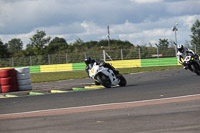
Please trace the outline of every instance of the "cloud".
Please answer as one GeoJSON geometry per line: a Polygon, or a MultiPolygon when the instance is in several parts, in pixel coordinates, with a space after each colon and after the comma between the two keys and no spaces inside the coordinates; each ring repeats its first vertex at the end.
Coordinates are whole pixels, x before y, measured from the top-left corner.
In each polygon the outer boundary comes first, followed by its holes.
{"type": "Polygon", "coordinates": [[[178,42],[183,44],[186,40],[190,40],[190,36],[189,36],[191,33],[190,29],[193,24],[196,20],[196,19],[200,18],[200,15],[195,15],[191,16],[185,16],[166,18],[162,18],[156,21],[152,22],[153,21],[148,21],[141,23],[135,24],[137,23],[131,23],[127,21],[123,24],[117,25],[112,25],[111,28],[111,37],[113,36],[112,34],[116,35],[113,37],[118,38],[124,40],[128,40],[132,42],[134,44],[141,44],[139,45],[146,43],[151,42],[155,43],[156,41],[158,44],[158,40],[161,39],[167,39],[170,41],[174,41],[174,33],[171,29],[173,25],[174,26],[176,22],[180,24],[177,26],[178,30],[177,34],[178,40],[178,42]]]}
{"type": "MultiPolygon", "coordinates": [[[[174,26],[176,22],[179,24],[178,27],[177,38],[178,36],[178,42],[183,44],[186,40],[190,40],[190,36],[189,35],[191,34],[190,29],[193,24],[197,18],[200,18],[200,15],[195,15],[191,16],[185,16],[166,18],[162,18],[156,21],[145,21],[142,23],[135,23],[129,22],[127,19],[125,22],[121,24],[112,24],[110,25],[110,29],[111,39],[116,39],[127,40],[131,42],[136,45],[142,45],[150,42],[154,44],[154,43],[158,43],[159,38],[160,39],[167,39],[170,41],[174,41],[174,33],[171,29],[173,25],[174,26]]],[[[21,38],[25,44],[29,43],[29,38],[33,36],[36,32],[36,30],[42,30],[46,31],[47,35],[47,36],[51,36],[52,38],[56,37],[56,36],[65,38],[68,42],[72,43],[75,39],[80,38],[85,41],[96,40],[107,39],[107,26],[102,26],[92,21],[86,21],[86,20],[82,22],[76,22],[72,24],[62,24],[55,26],[51,27],[41,27],[37,29],[35,29],[29,33],[25,34],[2,35],[0,35],[0,38],[4,38],[4,41],[9,41],[10,38],[21,38]]]]}
{"type": "Polygon", "coordinates": [[[13,38],[21,38],[25,44],[29,43],[29,38],[36,33],[36,30],[44,30],[48,36],[55,37],[55,36],[64,37],[69,42],[73,42],[74,39],[80,38],[85,41],[105,39],[107,38],[107,25],[110,25],[111,39],[119,39],[132,41],[132,43],[141,44],[148,42],[155,42],[162,37],[170,40],[174,40],[174,34],[171,30],[171,28],[175,23],[179,23],[178,40],[181,44],[186,40],[190,40],[190,29],[195,20],[200,18],[200,1],[192,0],[122,0],[50,0],[0,0],[0,38],[5,42],[6,42],[13,38]]]}
{"type": "Polygon", "coordinates": [[[186,14],[184,15],[188,14],[186,15],[199,14],[200,12],[200,7],[199,9],[200,3],[200,1],[196,0],[183,0],[181,1],[174,1],[172,2],[166,1],[165,6],[166,4],[165,8],[168,13],[175,15],[181,15],[186,14]]]}
{"type": "Polygon", "coordinates": [[[153,3],[163,2],[163,0],[131,0],[129,1],[135,2],[140,4],[153,3]]]}

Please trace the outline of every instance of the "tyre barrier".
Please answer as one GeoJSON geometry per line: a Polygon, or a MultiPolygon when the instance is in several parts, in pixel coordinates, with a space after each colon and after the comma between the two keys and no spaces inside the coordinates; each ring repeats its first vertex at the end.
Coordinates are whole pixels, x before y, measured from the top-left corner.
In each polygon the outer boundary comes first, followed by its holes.
{"type": "Polygon", "coordinates": [[[30,84],[32,84],[30,72],[30,68],[28,67],[24,67],[20,68],[15,68],[16,72],[17,72],[18,86],[19,90],[22,91],[32,90],[32,85],[30,84]]]}
{"type": "Polygon", "coordinates": [[[20,74],[30,73],[30,68],[28,67],[23,67],[21,68],[15,68],[16,72],[20,74]]]}
{"type": "Polygon", "coordinates": [[[32,90],[32,85],[21,85],[23,86],[18,86],[19,90],[22,91],[32,90]]]}
{"type": "Polygon", "coordinates": [[[7,92],[18,91],[19,89],[18,87],[16,75],[17,75],[16,70],[13,68],[9,68],[11,69],[4,69],[0,70],[0,76],[1,92],[3,93],[7,92]]]}
{"type": "Polygon", "coordinates": [[[8,77],[4,78],[1,78],[0,83],[2,86],[7,85],[13,84],[17,84],[17,77],[8,77]]]}
{"type": "Polygon", "coordinates": [[[21,68],[17,68],[13,69],[15,68],[4,69],[0,70],[0,93],[2,93],[16,91],[20,90],[21,91],[32,90],[32,85],[30,84],[32,84],[30,72],[30,68],[28,67],[25,67],[21,68]]]}

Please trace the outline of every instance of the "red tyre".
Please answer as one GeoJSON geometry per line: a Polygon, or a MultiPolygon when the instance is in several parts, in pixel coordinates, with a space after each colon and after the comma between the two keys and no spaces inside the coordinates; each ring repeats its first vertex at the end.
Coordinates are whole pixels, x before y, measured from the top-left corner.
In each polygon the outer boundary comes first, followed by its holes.
{"type": "Polygon", "coordinates": [[[0,79],[0,83],[2,86],[6,85],[10,85],[17,84],[17,78],[15,77],[9,77],[5,78],[2,78],[0,79]]]}
{"type": "Polygon", "coordinates": [[[0,78],[11,77],[17,76],[16,75],[16,70],[13,68],[9,68],[11,69],[4,69],[0,70],[0,78]]]}
{"type": "Polygon", "coordinates": [[[16,84],[12,85],[9,85],[1,86],[2,93],[16,91],[18,91],[18,85],[16,84]]]}

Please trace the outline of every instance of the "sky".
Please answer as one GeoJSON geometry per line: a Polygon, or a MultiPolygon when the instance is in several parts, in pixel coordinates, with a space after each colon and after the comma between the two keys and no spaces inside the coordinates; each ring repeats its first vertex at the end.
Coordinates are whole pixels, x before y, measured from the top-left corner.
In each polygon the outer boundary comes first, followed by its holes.
{"type": "Polygon", "coordinates": [[[93,40],[94,41],[98,41],[102,39],[107,39],[107,27],[109,24],[110,30],[110,38],[113,39],[127,40],[136,45],[143,45],[149,43],[153,44],[158,43],[159,39],[167,39],[170,41],[175,41],[175,34],[172,30],[172,27],[176,25],[178,29],[177,36],[178,44],[183,44],[187,41],[190,41],[191,29],[192,25],[198,18],[200,21],[200,0],[0,0],[0,39],[5,43],[14,38],[19,38],[24,42],[24,46],[30,42],[30,38],[35,34],[37,30],[42,30],[46,32],[47,36],[53,37],[60,37],[65,38],[68,43],[71,43],[80,37],[84,42],[93,40]]]}

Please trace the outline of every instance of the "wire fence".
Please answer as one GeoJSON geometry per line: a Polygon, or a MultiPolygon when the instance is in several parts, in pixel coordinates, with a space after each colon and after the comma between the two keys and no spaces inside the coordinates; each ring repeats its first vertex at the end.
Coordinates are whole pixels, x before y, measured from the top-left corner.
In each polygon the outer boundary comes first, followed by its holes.
{"type": "Polygon", "coordinates": [[[93,58],[106,61],[115,60],[121,60],[138,59],[155,58],[174,57],[176,56],[176,52],[174,48],[159,49],[154,47],[146,48],[148,47],[140,48],[142,47],[137,47],[133,49],[124,49],[110,50],[90,51],[71,53],[49,54],[45,55],[30,56],[20,57],[4,58],[0,58],[0,67],[11,67],[30,66],[45,65],[58,64],[75,63],[84,62],[84,59],[88,56],[92,57],[93,58]]]}

